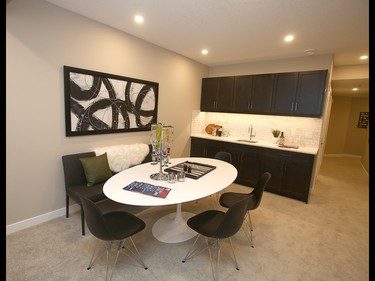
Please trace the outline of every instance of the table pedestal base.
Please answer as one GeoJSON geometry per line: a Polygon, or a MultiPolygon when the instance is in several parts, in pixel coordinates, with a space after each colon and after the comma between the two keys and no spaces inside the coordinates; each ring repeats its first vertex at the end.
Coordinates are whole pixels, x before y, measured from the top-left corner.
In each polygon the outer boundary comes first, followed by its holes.
{"type": "Polygon", "coordinates": [[[187,220],[195,214],[187,212],[181,212],[181,206],[179,203],[177,207],[177,212],[171,213],[161,218],[153,224],[152,233],[156,239],[162,242],[169,243],[177,243],[185,241],[190,239],[194,237],[197,233],[190,228],[186,223],[187,220]]]}

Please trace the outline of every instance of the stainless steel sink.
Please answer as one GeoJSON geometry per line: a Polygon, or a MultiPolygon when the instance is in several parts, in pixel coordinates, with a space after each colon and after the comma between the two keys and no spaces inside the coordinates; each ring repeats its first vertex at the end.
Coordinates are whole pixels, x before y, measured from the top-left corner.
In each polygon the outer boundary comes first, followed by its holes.
{"type": "Polygon", "coordinates": [[[255,140],[243,139],[239,139],[236,141],[243,142],[252,143],[256,143],[259,141],[255,140]]]}

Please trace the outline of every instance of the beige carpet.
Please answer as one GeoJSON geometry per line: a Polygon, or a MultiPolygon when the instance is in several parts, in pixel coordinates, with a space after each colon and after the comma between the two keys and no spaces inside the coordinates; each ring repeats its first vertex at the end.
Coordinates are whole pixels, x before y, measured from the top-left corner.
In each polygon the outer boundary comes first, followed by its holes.
{"type": "MultiPolygon", "coordinates": [[[[242,230],[232,238],[240,268],[239,272],[235,269],[227,243],[223,247],[220,268],[220,280],[233,281],[247,280],[262,281],[364,281],[369,280],[369,181],[368,176],[361,167],[359,159],[346,157],[340,158],[324,157],[321,170],[308,204],[266,192],[259,208],[252,212],[254,248],[249,247],[242,230]]],[[[103,281],[105,274],[105,259],[100,260],[91,270],[86,270],[95,244],[97,240],[87,231],[86,237],[81,235],[80,218],[79,213],[73,213],[70,218],[61,218],[11,234],[6,238],[6,280],[11,281],[49,280],[54,281],[77,280],[103,281]]],[[[147,224],[146,229],[134,238],[143,259],[150,269],[146,270],[138,266],[124,255],[120,257],[112,280],[156,281],[213,280],[207,251],[201,254],[184,264],[181,262],[194,239],[182,243],[168,244],[160,242],[154,238],[151,231],[153,223],[164,214],[175,211],[175,206],[150,208],[139,215],[147,224]]],[[[198,201],[183,204],[183,211],[199,212],[213,206],[210,197],[198,201]]],[[[234,184],[226,189],[247,192],[252,189],[234,184]]]]}

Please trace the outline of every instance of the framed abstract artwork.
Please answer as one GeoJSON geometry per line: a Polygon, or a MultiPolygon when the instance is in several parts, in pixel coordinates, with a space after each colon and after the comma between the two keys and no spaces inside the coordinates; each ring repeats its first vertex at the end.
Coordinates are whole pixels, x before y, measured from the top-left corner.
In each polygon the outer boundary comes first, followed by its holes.
{"type": "Polygon", "coordinates": [[[141,131],[150,131],[151,124],[157,123],[158,83],[139,79],[83,69],[68,66],[64,66],[65,119],[66,136],[74,136],[128,132],[141,131]]]}

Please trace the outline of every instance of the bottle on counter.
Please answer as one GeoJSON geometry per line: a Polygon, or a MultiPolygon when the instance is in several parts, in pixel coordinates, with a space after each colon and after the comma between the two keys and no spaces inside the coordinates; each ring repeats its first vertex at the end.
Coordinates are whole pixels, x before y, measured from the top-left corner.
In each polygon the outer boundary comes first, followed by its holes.
{"type": "Polygon", "coordinates": [[[219,126],[217,130],[217,136],[221,137],[222,136],[222,132],[223,132],[222,126],[219,126]]]}
{"type": "Polygon", "coordinates": [[[279,145],[284,145],[285,141],[284,133],[282,132],[281,132],[278,142],[279,145]]]}

